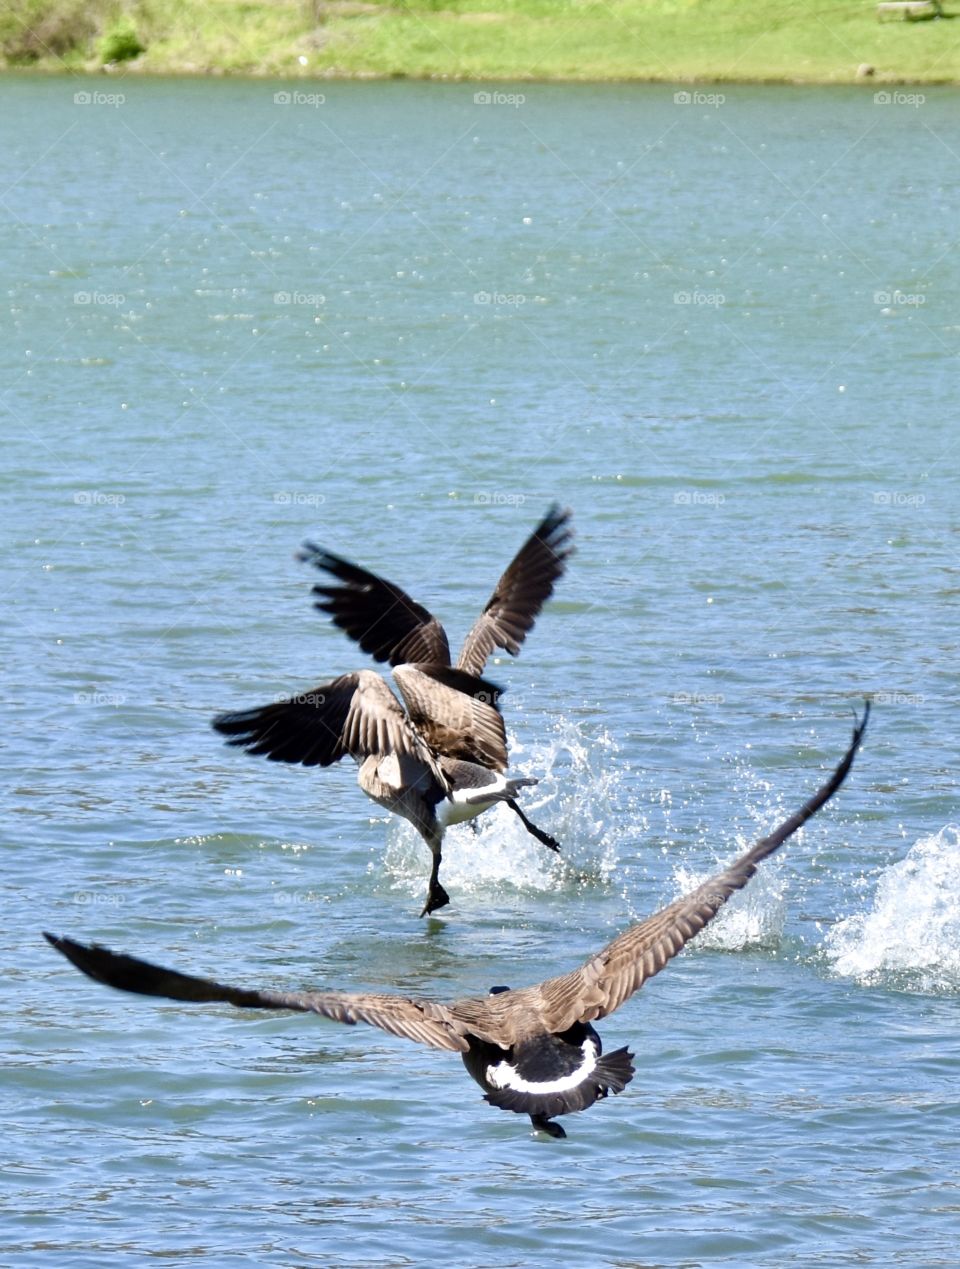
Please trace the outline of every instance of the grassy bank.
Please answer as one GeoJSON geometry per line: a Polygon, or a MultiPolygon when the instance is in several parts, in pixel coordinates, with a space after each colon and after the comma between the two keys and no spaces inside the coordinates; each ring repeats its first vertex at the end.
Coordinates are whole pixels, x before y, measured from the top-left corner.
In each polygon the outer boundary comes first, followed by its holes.
{"type": "Polygon", "coordinates": [[[960,21],[878,21],[876,3],[782,0],[434,0],[48,0],[8,0],[0,15],[0,66],[98,72],[106,63],[124,71],[315,76],[400,76],[522,80],[527,79],[851,82],[862,63],[875,67],[875,79],[920,82],[960,82],[960,21]]]}

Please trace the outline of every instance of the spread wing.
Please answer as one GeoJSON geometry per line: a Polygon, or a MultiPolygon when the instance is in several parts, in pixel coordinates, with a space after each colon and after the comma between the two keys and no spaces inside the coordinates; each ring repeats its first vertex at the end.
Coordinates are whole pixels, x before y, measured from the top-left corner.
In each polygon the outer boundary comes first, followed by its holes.
{"type": "Polygon", "coordinates": [[[392,583],[308,542],[299,557],[338,579],[339,585],[314,585],[313,594],[319,597],[314,607],[330,614],[333,622],[379,662],[388,661],[394,666],[408,662],[425,662],[450,665],[449,645],[443,627],[429,611],[392,583]]]}
{"type": "Polygon", "coordinates": [[[393,995],[333,992],[285,992],[240,988],[185,974],[95,945],[86,945],[71,939],[44,933],[45,939],[88,977],[112,987],[132,993],[192,1002],[226,1002],[240,1008],[283,1010],[315,1013],[350,1026],[360,1022],[437,1049],[464,1053],[469,1048],[464,1029],[445,1005],[393,995]]]}
{"type": "Polygon", "coordinates": [[[359,761],[370,755],[400,754],[414,756],[434,766],[434,759],[410,723],[396,697],[378,672],[360,671],[343,676],[297,696],[254,709],[218,715],[213,721],[214,729],[228,737],[228,744],[244,748],[248,753],[267,756],[271,760],[313,766],[329,766],[348,754],[359,761]]]}
{"type": "Polygon", "coordinates": [[[566,561],[572,552],[572,533],[569,526],[571,512],[554,505],[521,548],[500,579],[483,612],[467,636],[457,662],[457,667],[472,674],[480,674],[494,648],[500,647],[515,657],[566,565],[566,561]]]}
{"type": "Polygon", "coordinates": [[[863,737],[869,715],[869,702],[862,718],[856,723],[850,747],[828,781],[793,815],[715,876],[652,916],[624,931],[576,971],[544,982],[538,987],[526,989],[546,1028],[555,1033],[563,1032],[577,1020],[586,1022],[605,1017],[619,1007],[649,979],[660,971],[716,914],[734,892],[744,887],[757,870],[758,863],[773,853],[833,796],[846,778],[863,737]]]}
{"type": "Polygon", "coordinates": [[[497,705],[501,689],[488,681],[451,668],[431,665],[399,665],[394,670],[394,677],[414,726],[435,753],[472,762],[499,772],[505,771],[508,763],[504,722],[497,705]]]}

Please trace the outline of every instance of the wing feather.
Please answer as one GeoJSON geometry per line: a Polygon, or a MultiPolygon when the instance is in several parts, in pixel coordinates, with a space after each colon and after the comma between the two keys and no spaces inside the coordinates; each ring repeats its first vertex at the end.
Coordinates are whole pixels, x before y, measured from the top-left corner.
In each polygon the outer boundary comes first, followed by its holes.
{"type": "Polygon", "coordinates": [[[832,797],[846,779],[862,740],[869,716],[869,702],[860,721],[856,723],[850,746],[827,782],[795,813],[728,866],[683,897],[620,934],[576,971],[547,981],[536,988],[527,989],[545,1027],[556,1034],[564,1031],[576,1021],[589,1022],[606,1016],[618,1008],[710,922],[733,893],[744,887],[756,871],[759,863],[773,853],[832,797]]]}
{"type": "Polygon", "coordinates": [[[449,758],[462,759],[499,772],[505,771],[508,763],[505,726],[497,704],[502,691],[492,682],[446,667],[420,664],[396,666],[394,677],[413,724],[433,752],[449,758]]]}
{"type": "Polygon", "coordinates": [[[870,712],[868,703],[845,755],[828,780],[794,814],[713,877],[647,919],[626,929],[578,969],[532,987],[498,993],[485,999],[467,998],[448,1005],[393,995],[332,992],[274,992],[240,988],[192,977],[101,948],[46,934],[47,940],[87,976],[122,990],[188,1001],[224,1001],[243,1008],[282,1009],[316,1013],[346,1024],[362,1022],[436,1048],[467,1053],[471,1036],[508,1048],[526,1035],[545,1030],[560,1035],[577,1022],[591,1022],[609,1015],[668,963],[717,913],[730,896],[748,883],[761,861],[771,855],[834,795],[847,777],[864,735],[870,712]]]}
{"type": "Polygon", "coordinates": [[[445,1005],[395,995],[333,992],[288,992],[241,988],[185,974],[127,955],[120,954],[98,945],[86,945],[71,939],[44,933],[46,940],[87,976],[118,990],[188,1002],[225,1002],[240,1008],[284,1010],[315,1013],[349,1026],[361,1022],[398,1036],[441,1050],[465,1052],[470,1048],[462,1028],[445,1005]]]}
{"type": "Polygon", "coordinates": [[[330,766],[348,754],[359,761],[370,755],[402,754],[417,757],[435,767],[432,755],[407,718],[397,698],[377,672],[360,671],[345,675],[291,698],[249,710],[218,715],[213,721],[214,729],[228,737],[228,743],[269,759],[308,766],[330,766]]]}
{"type": "Polygon", "coordinates": [[[394,666],[411,661],[450,665],[449,646],[444,628],[431,613],[396,585],[346,560],[311,543],[306,543],[299,557],[337,579],[339,585],[315,585],[312,593],[318,597],[315,607],[331,616],[332,621],[379,662],[388,661],[394,666]]]}
{"type": "Polygon", "coordinates": [[[515,657],[566,566],[566,561],[572,552],[571,512],[554,504],[518,552],[500,579],[483,612],[469,632],[457,661],[457,667],[475,675],[481,674],[488,658],[495,647],[500,647],[515,657]]]}

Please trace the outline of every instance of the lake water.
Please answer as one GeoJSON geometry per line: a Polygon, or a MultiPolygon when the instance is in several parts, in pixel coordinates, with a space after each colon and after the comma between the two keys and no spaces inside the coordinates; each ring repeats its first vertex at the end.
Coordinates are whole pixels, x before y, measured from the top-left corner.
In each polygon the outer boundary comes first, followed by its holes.
{"type": "Polygon", "coordinates": [[[0,82],[5,666],[3,1170],[2,1265],[544,1265],[953,1266],[960,1243],[960,834],[957,808],[958,506],[956,206],[960,185],[955,93],[732,88],[680,97],[663,87],[480,87],[444,83],[284,84],[8,78],[0,82]],[[271,765],[222,746],[208,720],[368,663],[309,606],[310,571],[292,557],[307,537],[397,580],[463,635],[515,549],[554,498],[574,508],[579,552],[519,659],[496,658],[516,770],[542,777],[524,804],[564,845],[557,860],[499,811],[449,833],[443,877],[454,901],[435,922],[418,921],[428,863],[417,836],[362,797],[349,764],[326,773],[271,765]],[[448,999],[567,970],[800,804],[844,750],[857,701],[877,702],[865,749],[846,787],[697,944],[602,1026],[607,1047],[633,1047],[639,1074],[625,1093],[567,1121],[566,1143],[532,1136],[527,1121],[486,1107],[455,1055],[426,1051],[368,1028],[124,997],[81,978],[39,940],[44,927],[249,985],[391,989],[448,999]]]}

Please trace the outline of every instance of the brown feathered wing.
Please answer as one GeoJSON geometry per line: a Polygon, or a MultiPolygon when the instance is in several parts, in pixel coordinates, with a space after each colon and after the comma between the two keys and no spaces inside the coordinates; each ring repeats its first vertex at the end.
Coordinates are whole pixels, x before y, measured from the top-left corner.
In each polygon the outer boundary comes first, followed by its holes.
{"type": "Polygon", "coordinates": [[[428,763],[442,781],[432,754],[411,723],[389,686],[377,672],[365,670],[347,674],[298,695],[262,707],[218,715],[213,722],[214,729],[228,737],[228,743],[274,760],[311,766],[329,766],[348,755],[359,761],[370,755],[406,754],[428,763]]]}
{"type": "Polygon", "coordinates": [[[431,613],[396,585],[320,547],[307,542],[300,557],[336,578],[340,585],[314,585],[313,592],[318,598],[314,607],[329,614],[334,623],[378,661],[388,661],[393,667],[410,661],[450,665],[449,644],[443,627],[431,613]]]}
{"type": "Polygon", "coordinates": [[[572,534],[568,524],[572,513],[554,505],[521,548],[501,577],[483,612],[467,636],[457,662],[457,667],[472,674],[480,675],[491,652],[498,647],[516,656],[558,579],[564,573],[567,559],[572,552],[572,534]]]}
{"type": "Polygon", "coordinates": [[[561,1033],[577,1021],[588,1022],[610,1015],[655,974],[714,918],[729,897],[745,886],[756,871],[758,863],[772,854],[833,796],[846,778],[862,739],[869,715],[869,703],[861,720],[857,722],[849,749],[831,776],[799,810],[724,869],[686,895],[618,935],[605,948],[578,969],[526,990],[537,997],[536,1009],[546,1030],[561,1033]]]}

